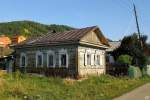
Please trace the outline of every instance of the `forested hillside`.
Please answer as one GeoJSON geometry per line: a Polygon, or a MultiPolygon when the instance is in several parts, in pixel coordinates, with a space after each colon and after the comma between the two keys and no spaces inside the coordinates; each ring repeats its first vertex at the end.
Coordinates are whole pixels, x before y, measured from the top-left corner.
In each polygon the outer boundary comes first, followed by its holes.
{"type": "Polygon", "coordinates": [[[10,37],[15,35],[19,35],[32,36],[38,36],[42,34],[44,34],[48,32],[62,32],[68,30],[75,29],[69,26],[63,25],[54,25],[56,24],[47,25],[31,21],[14,21],[12,22],[0,23],[0,35],[3,35],[10,36],[10,37]]]}

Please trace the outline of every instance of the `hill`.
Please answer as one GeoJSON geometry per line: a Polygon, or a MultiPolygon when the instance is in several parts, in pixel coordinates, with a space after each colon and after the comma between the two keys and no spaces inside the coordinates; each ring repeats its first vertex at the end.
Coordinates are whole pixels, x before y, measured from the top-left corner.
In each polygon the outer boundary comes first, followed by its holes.
{"type": "Polygon", "coordinates": [[[48,25],[43,24],[31,21],[12,21],[14,22],[10,22],[0,23],[0,35],[2,35],[11,36],[9,37],[16,35],[21,35],[30,36],[28,37],[33,36],[38,36],[45,33],[50,32],[62,32],[68,30],[75,29],[69,26],[63,25],[58,25],[54,24],[48,25]]]}

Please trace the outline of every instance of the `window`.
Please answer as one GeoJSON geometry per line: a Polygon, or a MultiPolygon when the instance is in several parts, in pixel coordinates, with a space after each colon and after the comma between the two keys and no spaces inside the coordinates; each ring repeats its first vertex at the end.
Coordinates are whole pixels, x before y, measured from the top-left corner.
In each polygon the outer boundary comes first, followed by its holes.
{"type": "Polygon", "coordinates": [[[40,66],[42,65],[42,57],[43,56],[39,55],[37,57],[37,65],[40,66]]]}
{"type": "Polygon", "coordinates": [[[47,52],[47,67],[55,67],[55,53],[54,52],[50,50],[50,51],[47,52]]]}
{"type": "Polygon", "coordinates": [[[68,67],[68,57],[67,50],[63,49],[62,48],[59,52],[59,66],[62,67],[68,67]]]}
{"type": "Polygon", "coordinates": [[[89,54],[87,54],[87,65],[91,65],[91,55],[89,54]]]}
{"type": "Polygon", "coordinates": [[[97,59],[96,60],[96,64],[99,65],[100,65],[100,55],[96,55],[97,59]]]}
{"type": "Polygon", "coordinates": [[[53,51],[48,51],[47,54],[47,67],[55,67],[55,55],[53,51]]]}
{"type": "Polygon", "coordinates": [[[66,66],[67,62],[66,61],[66,54],[61,54],[61,64],[62,66],[66,66]]]}
{"type": "Polygon", "coordinates": [[[21,59],[21,63],[22,61],[21,66],[25,66],[25,56],[22,56],[21,59]]]}
{"type": "Polygon", "coordinates": [[[38,66],[42,67],[43,65],[43,54],[41,52],[37,52],[36,57],[36,67],[40,67],[38,66]]]}
{"type": "Polygon", "coordinates": [[[53,58],[54,60],[53,55],[48,55],[48,60],[49,58],[48,62],[48,66],[53,66],[54,62],[53,64],[53,58]]]}
{"type": "Polygon", "coordinates": [[[20,67],[26,67],[26,55],[23,53],[21,53],[20,62],[20,67]]]}

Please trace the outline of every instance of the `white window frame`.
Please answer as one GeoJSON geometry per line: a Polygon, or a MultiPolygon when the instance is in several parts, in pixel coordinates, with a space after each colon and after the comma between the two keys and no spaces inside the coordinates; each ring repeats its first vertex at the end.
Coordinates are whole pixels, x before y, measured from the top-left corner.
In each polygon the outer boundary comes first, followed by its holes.
{"type": "Polygon", "coordinates": [[[102,53],[100,56],[100,65],[104,65],[104,55],[102,53]]]}
{"type": "Polygon", "coordinates": [[[84,65],[87,66],[87,53],[85,53],[84,56],[84,65]]]}
{"type": "Polygon", "coordinates": [[[68,68],[68,54],[66,49],[61,49],[59,52],[59,67],[64,67],[68,68]],[[61,64],[61,55],[66,55],[66,66],[65,66],[61,64]]]}
{"type": "Polygon", "coordinates": [[[95,64],[97,67],[99,66],[102,66],[103,65],[103,61],[104,57],[103,59],[104,56],[103,51],[99,50],[97,51],[96,52],[95,57],[96,55],[95,64]],[[97,64],[97,55],[101,56],[100,57],[100,64],[97,64]]]}
{"type": "Polygon", "coordinates": [[[36,54],[36,67],[44,67],[43,66],[43,53],[39,51],[37,51],[36,54]],[[38,57],[39,55],[42,56],[42,62],[41,66],[38,65],[38,57]]]}
{"type": "Polygon", "coordinates": [[[94,53],[91,53],[91,66],[94,67],[95,63],[95,57],[94,53]]]}
{"type": "Polygon", "coordinates": [[[56,61],[55,52],[54,52],[50,50],[50,51],[47,52],[47,66],[48,68],[53,67],[55,67],[56,63],[56,61]],[[53,65],[51,66],[49,66],[49,55],[52,55],[53,57],[53,65]]]}
{"type": "Polygon", "coordinates": [[[91,49],[87,49],[86,51],[85,49],[85,57],[84,55],[85,59],[84,58],[85,62],[84,60],[85,63],[84,64],[85,66],[89,66],[94,65],[94,61],[92,65],[92,59],[93,61],[92,57],[93,59],[92,55],[93,57],[93,53],[91,49]],[[90,64],[88,64],[88,60],[87,55],[90,55],[90,64]]]}
{"type": "Polygon", "coordinates": [[[27,65],[27,57],[25,53],[21,53],[20,56],[20,67],[26,67],[27,65]],[[23,55],[25,58],[25,66],[22,66],[22,59],[23,55]]]}

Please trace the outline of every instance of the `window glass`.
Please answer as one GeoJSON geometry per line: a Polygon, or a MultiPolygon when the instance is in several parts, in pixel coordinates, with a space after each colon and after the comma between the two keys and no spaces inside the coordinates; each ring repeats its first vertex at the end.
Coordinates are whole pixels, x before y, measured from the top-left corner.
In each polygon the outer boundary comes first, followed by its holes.
{"type": "Polygon", "coordinates": [[[49,55],[48,58],[48,64],[49,66],[53,66],[54,62],[53,63],[54,58],[53,55],[49,55]]]}
{"type": "Polygon", "coordinates": [[[66,54],[62,54],[61,57],[61,64],[62,66],[66,66],[66,62],[67,64],[66,59],[66,54]]]}
{"type": "Polygon", "coordinates": [[[100,65],[100,55],[97,55],[97,65],[100,65]]]}
{"type": "Polygon", "coordinates": [[[25,60],[26,62],[25,56],[22,56],[21,59],[21,66],[25,66],[25,62],[26,64],[25,60]]]}
{"type": "Polygon", "coordinates": [[[40,66],[42,65],[42,55],[38,55],[37,58],[37,65],[40,66]]]}
{"type": "Polygon", "coordinates": [[[91,55],[89,54],[87,54],[87,65],[91,65],[91,55]]]}

